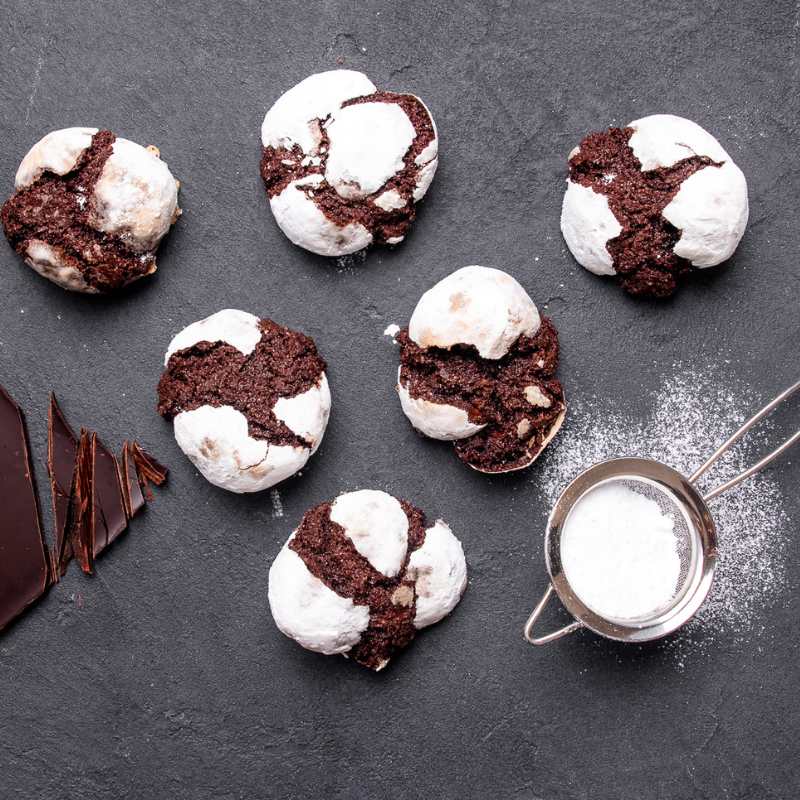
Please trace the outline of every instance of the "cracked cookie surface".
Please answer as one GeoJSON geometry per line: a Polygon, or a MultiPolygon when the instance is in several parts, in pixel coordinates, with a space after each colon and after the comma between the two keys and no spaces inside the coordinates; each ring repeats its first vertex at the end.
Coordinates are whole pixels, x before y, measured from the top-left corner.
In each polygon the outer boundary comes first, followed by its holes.
{"type": "Polygon", "coordinates": [[[589,134],[570,155],[567,188],[562,206],[561,229],[572,254],[586,269],[597,274],[615,276],[623,289],[631,295],[664,298],[672,295],[693,271],[720,264],[733,254],[745,230],[748,216],[747,184],[743,174],[713,136],[689,120],[669,115],[655,115],[631,122],[628,126],[589,134]]]}
{"type": "Polygon", "coordinates": [[[380,670],[415,637],[418,630],[442,619],[457,605],[466,586],[466,564],[461,545],[447,525],[440,520],[429,526],[422,511],[408,502],[376,490],[361,490],[340,495],[335,501],[322,503],[307,511],[297,529],[287,541],[269,572],[269,598],[271,610],[279,629],[308,649],[327,654],[343,654],[369,669],[380,670]]]}
{"type": "Polygon", "coordinates": [[[259,491],[297,472],[320,445],[331,406],[324,362],[311,338],[276,323],[238,310],[228,309],[191,325],[175,336],[167,352],[164,371],[158,385],[158,412],[173,422],[177,442],[210,482],[233,491],[259,491]]]}
{"type": "Polygon", "coordinates": [[[9,242],[28,265],[45,277],[66,289],[88,293],[112,292],[156,270],[155,254],[160,240],[180,213],[177,203],[177,183],[155,150],[118,138],[109,130],[75,128],[52,132],[35,145],[23,160],[16,177],[16,192],[3,204],[1,216],[5,234],[9,242]]]}
{"type": "Polygon", "coordinates": [[[321,255],[336,256],[356,252],[371,244],[396,244],[403,240],[416,216],[415,205],[427,192],[438,162],[438,139],[433,119],[422,101],[412,94],[379,91],[363,74],[347,70],[336,70],[311,76],[284,94],[269,111],[262,127],[261,173],[277,224],[294,243],[321,255]]]}

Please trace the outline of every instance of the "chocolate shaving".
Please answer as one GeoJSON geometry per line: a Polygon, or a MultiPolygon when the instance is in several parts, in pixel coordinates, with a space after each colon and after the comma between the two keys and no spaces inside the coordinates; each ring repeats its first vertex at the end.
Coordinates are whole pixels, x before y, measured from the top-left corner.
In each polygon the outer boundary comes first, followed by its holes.
{"type": "Polygon", "coordinates": [[[94,559],[127,528],[128,522],[146,504],[142,489],[152,498],[149,483],[160,487],[166,479],[168,470],[134,442],[126,441],[123,446],[121,467],[115,455],[100,441],[96,433],[82,428],[78,438],[63,415],[55,397],[51,392],[48,416],[48,466],[54,518],[54,544],[49,552],[43,532],[23,413],[4,389],[0,386],[0,629],[38,598],[65,573],[73,557],[85,573],[93,573],[94,559]]]}
{"type": "Polygon", "coordinates": [[[48,414],[48,459],[47,463],[50,480],[52,505],[54,520],[54,544],[52,555],[54,566],[54,575],[56,579],[64,575],[68,564],[73,556],[69,534],[70,516],[70,508],[78,446],[78,439],[66,420],[57,402],[55,395],[51,393],[48,414]]]}
{"type": "Polygon", "coordinates": [[[121,460],[123,499],[127,516],[130,520],[144,507],[146,502],[141,488],[132,450],[132,445],[126,440],[123,445],[121,460]]]}
{"type": "Polygon", "coordinates": [[[93,569],[95,542],[94,469],[96,442],[96,435],[82,428],[81,430],[75,468],[75,475],[72,494],[72,514],[71,545],[72,552],[82,570],[90,575],[93,569]]]}
{"type": "Polygon", "coordinates": [[[95,557],[118,537],[127,528],[128,516],[126,512],[118,463],[116,458],[95,435],[95,444],[93,470],[93,499],[95,523],[95,537],[93,553],[95,557]]]}
{"type": "Polygon", "coordinates": [[[52,566],[41,524],[41,520],[24,416],[21,409],[4,389],[0,386],[0,630],[41,596],[52,583],[52,566]]]}
{"type": "Polygon", "coordinates": [[[166,480],[168,474],[168,470],[151,456],[145,452],[137,442],[133,441],[130,447],[139,483],[147,499],[147,500],[153,500],[153,494],[149,486],[150,482],[156,486],[161,486],[166,480]]]}

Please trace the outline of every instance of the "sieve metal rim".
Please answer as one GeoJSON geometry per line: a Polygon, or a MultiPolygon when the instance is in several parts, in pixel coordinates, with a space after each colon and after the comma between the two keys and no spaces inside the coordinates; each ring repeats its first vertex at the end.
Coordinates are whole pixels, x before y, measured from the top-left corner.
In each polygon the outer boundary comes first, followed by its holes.
{"type": "Polygon", "coordinates": [[[578,475],[565,489],[556,502],[548,519],[545,540],[545,560],[550,579],[550,591],[555,591],[560,601],[577,622],[548,635],[548,641],[584,626],[605,638],[625,642],[643,642],[661,638],[677,630],[692,618],[705,600],[712,584],[717,558],[717,540],[714,520],[703,498],[684,475],[661,462],[642,458],[617,458],[598,463],[578,475]],[[560,542],[564,524],[570,512],[587,493],[602,484],[623,479],[650,483],[668,494],[687,518],[691,529],[699,537],[698,561],[689,577],[689,582],[674,604],[649,621],[625,623],[605,618],[584,604],[572,590],[561,565],[560,542]]]}

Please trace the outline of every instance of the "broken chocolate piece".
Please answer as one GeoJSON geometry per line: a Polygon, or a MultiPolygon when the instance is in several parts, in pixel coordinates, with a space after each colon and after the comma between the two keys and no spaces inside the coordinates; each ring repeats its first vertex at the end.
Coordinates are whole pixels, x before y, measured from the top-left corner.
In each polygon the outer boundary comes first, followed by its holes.
{"type": "Polygon", "coordinates": [[[76,460],[75,477],[73,485],[72,504],[71,548],[74,556],[85,573],[90,574],[93,570],[95,540],[94,483],[94,471],[96,435],[82,428],[76,460]]]}
{"type": "Polygon", "coordinates": [[[93,547],[94,558],[113,541],[127,528],[127,519],[117,459],[94,434],[93,491],[93,507],[95,537],[93,547]]]}
{"type": "Polygon", "coordinates": [[[123,444],[121,459],[123,498],[127,515],[130,520],[144,506],[146,501],[142,492],[133,456],[131,444],[126,440],[123,444]]]}
{"type": "Polygon", "coordinates": [[[51,562],[41,524],[40,513],[29,449],[27,432],[23,412],[4,389],[0,386],[0,630],[43,594],[52,582],[51,562]]]}
{"type": "Polygon", "coordinates": [[[78,439],[66,420],[57,402],[55,395],[51,392],[48,416],[48,471],[50,479],[52,504],[54,519],[54,537],[53,558],[56,578],[64,575],[72,554],[69,532],[70,516],[70,506],[75,468],[75,461],[78,449],[78,439]]]}
{"type": "Polygon", "coordinates": [[[153,495],[149,485],[151,483],[157,486],[161,486],[166,480],[168,474],[168,470],[151,456],[145,452],[137,442],[133,441],[131,445],[131,450],[133,459],[138,477],[139,483],[148,501],[152,501],[153,495]]]}

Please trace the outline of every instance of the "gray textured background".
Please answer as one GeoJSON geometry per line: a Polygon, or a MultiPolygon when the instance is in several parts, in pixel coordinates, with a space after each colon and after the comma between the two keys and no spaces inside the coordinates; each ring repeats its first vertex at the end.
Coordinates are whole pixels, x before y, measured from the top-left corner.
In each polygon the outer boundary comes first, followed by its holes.
{"type": "MultiPolygon", "coordinates": [[[[554,318],[563,339],[561,376],[571,397],[606,395],[634,418],[646,411],[643,399],[676,358],[698,367],[726,353],[738,377],[764,398],[797,376],[798,324],[798,8],[792,2],[424,3],[60,3],[3,1],[0,23],[0,177],[7,193],[21,155],[46,131],[70,125],[100,125],[143,144],[155,143],[181,182],[184,216],[162,248],[158,275],[113,300],[72,296],[43,281],[0,245],[0,378],[27,410],[43,489],[47,391],[56,387],[70,421],[92,425],[114,446],[133,433],[172,468],[169,486],[86,580],[75,571],[0,639],[0,796],[12,798],[416,798],[741,798],[795,798],[798,793],[798,542],[789,543],[788,584],[777,607],[762,611],[763,632],[746,648],[719,648],[679,669],[661,648],[625,650],[584,634],[535,652],[521,641],[520,625],[545,582],[541,537],[546,511],[536,492],[537,468],[508,479],[482,477],[460,466],[449,449],[413,435],[392,392],[397,354],[381,334],[388,322],[405,322],[421,292],[456,267],[478,262],[509,269],[554,318]],[[661,305],[634,301],[573,265],[557,229],[566,154],[588,130],[663,111],[690,116],[719,136],[750,181],[751,222],[736,257],[661,305]],[[441,165],[412,235],[396,252],[372,251],[363,263],[344,268],[291,247],[271,220],[258,172],[260,122],[269,103],[299,79],[339,63],[366,71],[380,87],[419,93],[434,113],[441,135],[441,165]],[[349,488],[383,487],[447,519],[462,538],[471,568],[470,588],[453,617],[425,633],[394,666],[376,677],[343,660],[308,654],[277,632],[266,606],[267,567],[304,509],[349,488]],[[324,445],[304,475],[280,487],[285,517],[274,519],[270,496],[229,496],[206,483],[176,449],[169,426],[154,413],[154,389],[165,344],[178,328],[222,307],[242,307],[313,334],[329,363],[335,406],[324,445]]],[[[800,521],[800,457],[780,468],[790,512],[800,521]]]]}

